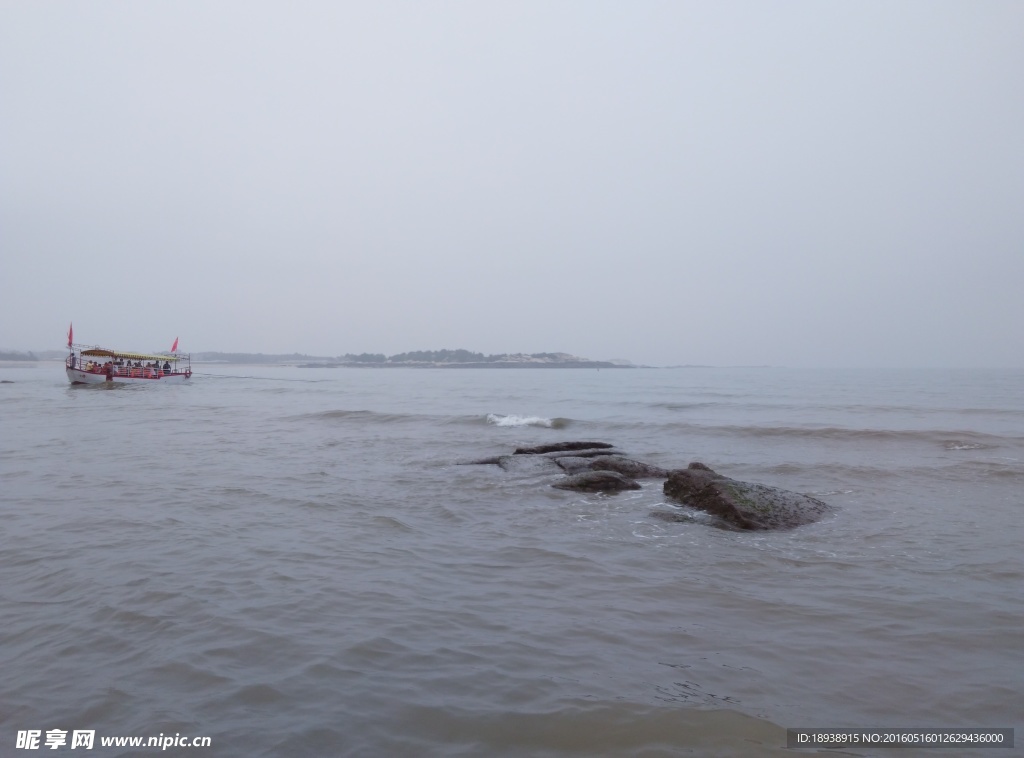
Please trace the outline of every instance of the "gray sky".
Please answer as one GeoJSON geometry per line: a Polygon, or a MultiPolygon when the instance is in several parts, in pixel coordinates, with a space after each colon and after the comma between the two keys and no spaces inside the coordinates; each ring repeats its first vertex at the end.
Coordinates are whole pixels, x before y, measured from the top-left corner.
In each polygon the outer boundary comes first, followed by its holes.
{"type": "Polygon", "coordinates": [[[59,349],[73,320],[76,340],[129,349],[167,349],[177,335],[183,350],[338,353],[463,348],[488,353],[558,351],[661,365],[684,363],[852,366],[1024,366],[1024,2],[683,2],[526,1],[488,2],[0,2],[0,348],[59,349]]]}

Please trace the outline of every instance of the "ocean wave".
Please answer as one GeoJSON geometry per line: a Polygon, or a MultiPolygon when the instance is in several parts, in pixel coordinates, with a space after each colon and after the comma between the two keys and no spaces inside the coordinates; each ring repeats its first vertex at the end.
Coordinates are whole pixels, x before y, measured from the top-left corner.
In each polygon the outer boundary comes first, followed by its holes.
{"type": "Polygon", "coordinates": [[[502,415],[490,413],[486,417],[486,424],[502,427],[515,427],[534,426],[547,428],[560,429],[564,428],[570,424],[569,419],[559,418],[547,418],[536,416],[502,415]]]}
{"type": "Polygon", "coordinates": [[[1012,459],[1003,459],[1003,460],[969,461],[964,464],[964,470],[985,477],[990,477],[1014,479],[1024,479],[1024,467],[1012,459]]]}
{"type": "Polygon", "coordinates": [[[413,419],[417,417],[410,414],[393,414],[364,410],[329,410],[290,417],[294,420],[350,421],[389,423],[413,419]]]}
{"type": "Polygon", "coordinates": [[[659,402],[649,403],[645,401],[633,401],[638,404],[658,410],[679,411],[687,411],[695,409],[700,409],[716,407],[722,407],[725,403],[705,401],[701,402],[696,401],[690,402],[659,402]]]}
{"type": "MultiPolygon", "coordinates": [[[[703,424],[674,421],[663,421],[655,425],[648,425],[669,432],[760,439],[780,438],[785,439],[857,443],[920,443],[938,446],[950,451],[961,450],[986,450],[1008,445],[1015,445],[1024,441],[1024,437],[958,430],[924,429],[878,429],[834,426],[806,426],[770,425],[760,426],[703,424]]],[[[607,422],[605,426],[629,428],[634,426],[633,422],[607,422]]]]}
{"type": "Polygon", "coordinates": [[[732,426],[719,428],[735,434],[752,437],[781,437],[829,440],[910,442],[914,441],[943,443],[949,436],[948,432],[937,432],[926,430],[897,430],[815,426],[802,427],[784,426],[732,426]]]}
{"type": "Polygon", "coordinates": [[[943,444],[944,449],[949,450],[977,450],[988,449],[994,446],[976,442],[968,442],[957,440],[946,440],[943,444]]]}
{"type": "Polygon", "coordinates": [[[569,419],[534,416],[506,415],[490,413],[483,417],[476,415],[453,415],[402,413],[389,413],[367,410],[332,409],[288,417],[293,421],[308,421],[334,423],[347,422],[362,424],[380,424],[425,423],[431,425],[478,425],[482,424],[504,427],[526,427],[530,426],[557,429],[564,428],[570,423],[569,419]]]}

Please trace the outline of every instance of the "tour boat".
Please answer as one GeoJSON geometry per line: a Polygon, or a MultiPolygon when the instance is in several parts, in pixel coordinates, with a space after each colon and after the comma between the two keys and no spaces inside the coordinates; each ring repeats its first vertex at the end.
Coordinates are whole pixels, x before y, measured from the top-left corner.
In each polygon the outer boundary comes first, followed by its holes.
{"type": "Polygon", "coordinates": [[[115,350],[71,343],[72,333],[69,329],[69,355],[65,362],[68,379],[73,384],[144,384],[158,382],[184,382],[192,376],[190,355],[177,352],[177,338],[169,354],[141,353],[115,350]]]}

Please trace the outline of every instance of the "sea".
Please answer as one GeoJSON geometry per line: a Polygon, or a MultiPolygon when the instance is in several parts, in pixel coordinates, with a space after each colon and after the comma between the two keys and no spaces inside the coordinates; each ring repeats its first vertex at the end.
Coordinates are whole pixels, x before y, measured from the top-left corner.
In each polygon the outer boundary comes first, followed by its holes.
{"type": "Polygon", "coordinates": [[[200,364],[185,385],[70,387],[60,363],[0,366],[0,756],[48,755],[248,757],[343,756],[580,756],[1005,755],[1022,753],[1024,697],[1024,370],[843,370],[771,368],[585,369],[372,369],[200,364]],[[466,463],[532,445],[570,440],[605,441],[635,459],[672,469],[700,461],[726,476],[813,495],[835,507],[827,519],[789,531],[735,532],[665,496],[658,478],[620,495],[556,490],[551,470],[466,463]],[[841,751],[787,749],[787,729],[1017,729],[1013,750],[965,742],[952,749],[847,746],[841,751]]]}

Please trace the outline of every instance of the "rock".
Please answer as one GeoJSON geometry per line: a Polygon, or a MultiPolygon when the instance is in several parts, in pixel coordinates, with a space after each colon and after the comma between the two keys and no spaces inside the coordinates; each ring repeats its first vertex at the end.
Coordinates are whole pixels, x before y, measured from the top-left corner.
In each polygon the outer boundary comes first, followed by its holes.
{"type": "Polygon", "coordinates": [[[623,490],[633,490],[642,488],[638,482],[613,471],[591,471],[573,475],[551,485],[555,488],[586,492],[615,492],[623,490]]]}
{"type": "Polygon", "coordinates": [[[514,465],[507,460],[515,456],[527,461],[531,458],[557,460],[567,457],[584,458],[609,455],[618,453],[611,444],[600,442],[583,442],[564,442],[517,449],[510,455],[497,455],[483,458],[457,462],[457,465],[498,465],[508,469],[514,465]]]}
{"type": "Polygon", "coordinates": [[[559,467],[568,474],[575,474],[591,470],[590,467],[594,460],[589,458],[569,456],[556,458],[555,461],[559,467]]]}
{"type": "Polygon", "coordinates": [[[694,462],[686,469],[671,471],[664,485],[664,493],[682,503],[718,516],[729,523],[742,529],[753,530],[786,529],[814,522],[833,511],[831,506],[815,498],[781,489],[758,484],[738,481],[718,474],[703,463],[694,462]]]}
{"type": "Polygon", "coordinates": [[[544,456],[530,455],[507,455],[500,458],[497,464],[506,471],[528,474],[551,473],[558,473],[560,470],[555,461],[544,456]]]}
{"type": "Polygon", "coordinates": [[[572,451],[601,448],[613,448],[612,444],[601,442],[575,441],[570,441],[566,442],[553,443],[531,447],[518,448],[513,452],[516,454],[539,454],[564,451],[572,451]]]}
{"type": "MultiPolygon", "coordinates": [[[[656,510],[649,513],[649,517],[672,523],[689,523],[697,520],[697,512],[693,511],[683,511],[682,509],[674,508],[670,511],[664,510],[656,510]]],[[[735,528],[723,521],[721,525],[725,528],[735,528]]],[[[700,512],[706,519],[708,516],[700,512]]]]}
{"type": "Polygon", "coordinates": [[[571,451],[554,451],[541,454],[542,456],[554,459],[560,459],[566,457],[571,457],[590,458],[600,456],[617,455],[620,453],[612,447],[605,448],[583,449],[571,451]]]}
{"type": "Polygon", "coordinates": [[[619,456],[596,457],[590,464],[590,470],[603,470],[616,472],[632,478],[665,478],[670,473],[665,469],[638,461],[619,456]]]}
{"type": "Polygon", "coordinates": [[[632,478],[664,478],[668,476],[668,471],[659,467],[637,461],[618,455],[606,455],[592,458],[569,456],[560,457],[555,460],[561,468],[569,474],[574,474],[586,471],[613,471],[632,478]]]}
{"type": "Polygon", "coordinates": [[[486,464],[500,465],[501,459],[508,456],[501,455],[493,456],[486,458],[457,462],[456,465],[488,465],[486,464]]]}

